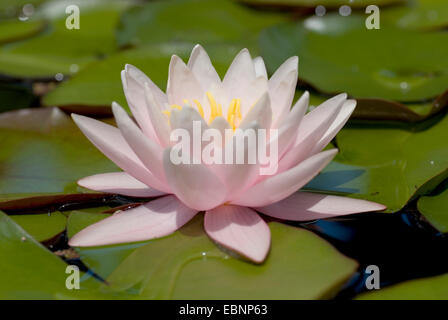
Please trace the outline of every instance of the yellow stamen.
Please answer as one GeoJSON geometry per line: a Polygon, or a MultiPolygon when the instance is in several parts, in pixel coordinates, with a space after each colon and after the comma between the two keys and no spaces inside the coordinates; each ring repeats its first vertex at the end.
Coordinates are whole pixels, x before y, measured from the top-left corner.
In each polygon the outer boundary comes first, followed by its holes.
{"type": "Polygon", "coordinates": [[[202,117],[204,118],[204,111],[202,106],[199,101],[195,99],[195,100],[192,101],[196,104],[196,105],[201,116],[202,117]]]}
{"type": "Polygon", "coordinates": [[[172,107],[170,108],[176,108],[174,109],[182,110],[182,107],[179,105],[174,104],[170,106],[172,107]]]}
{"type": "Polygon", "coordinates": [[[236,120],[240,121],[242,118],[240,107],[240,103],[241,105],[240,99],[232,99],[228,111],[227,119],[233,130],[235,130],[237,126],[236,120]]]}
{"type": "Polygon", "coordinates": [[[165,110],[163,111],[162,112],[162,113],[168,116],[169,118],[171,114],[171,111],[165,110]]]}
{"type": "Polygon", "coordinates": [[[222,109],[220,105],[217,105],[217,104],[213,96],[210,92],[207,92],[206,94],[209,101],[211,113],[210,116],[209,123],[211,123],[216,117],[221,116],[222,116],[222,109]]]}

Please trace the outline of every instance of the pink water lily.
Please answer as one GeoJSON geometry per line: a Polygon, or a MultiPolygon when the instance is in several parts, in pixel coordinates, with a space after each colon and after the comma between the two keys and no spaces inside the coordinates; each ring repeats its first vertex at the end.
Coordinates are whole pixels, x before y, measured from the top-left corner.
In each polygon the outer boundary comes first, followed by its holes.
{"type": "Polygon", "coordinates": [[[386,209],[383,205],[367,201],[337,196],[298,191],[322,170],[337,153],[336,149],[322,151],[347,121],[356,106],[356,101],[347,99],[347,94],[337,95],[306,114],[310,97],[306,91],[291,109],[298,77],[298,57],[292,57],[282,64],[269,80],[262,57],[252,59],[247,49],[242,50],[235,58],[222,81],[215,70],[205,50],[197,44],[193,50],[187,65],[177,55],[171,58],[166,95],[143,72],[129,64],[121,73],[125,96],[136,122],[115,102],[112,107],[118,128],[84,116],[73,115],[74,121],[93,144],[124,171],[105,173],[80,179],[79,185],[92,190],[136,197],[159,197],[140,206],[111,216],[86,228],[71,238],[69,244],[73,246],[95,246],[147,240],[171,234],[193,218],[198,212],[205,211],[204,228],[209,237],[218,243],[257,263],[263,262],[269,251],[271,238],[268,225],[257,212],[283,220],[303,221],[386,209]],[[255,123],[258,127],[278,129],[278,169],[275,175],[260,176],[256,165],[246,164],[231,165],[173,164],[168,155],[173,147],[170,134],[175,127],[190,130],[192,120],[201,122],[202,126],[220,129],[236,128],[255,123]]]}

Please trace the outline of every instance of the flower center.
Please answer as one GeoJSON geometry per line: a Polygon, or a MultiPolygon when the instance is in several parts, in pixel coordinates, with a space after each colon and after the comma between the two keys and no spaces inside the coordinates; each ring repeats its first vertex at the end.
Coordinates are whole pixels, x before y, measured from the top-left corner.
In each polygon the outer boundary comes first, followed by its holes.
{"type": "MultiPolygon", "coordinates": [[[[242,119],[241,108],[241,101],[238,97],[237,99],[232,99],[229,105],[227,113],[227,120],[233,130],[237,128],[242,119]]],[[[223,113],[221,104],[218,104],[215,99],[211,92],[205,92],[209,103],[210,115],[208,121],[210,125],[216,117],[223,116],[223,113]]],[[[200,115],[206,120],[205,117],[204,110],[201,104],[198,100],[194,99],[193,101],[200,115]]],[[[182,106],[173,103],[169,108],[174,109],[182,110],[182,106]]],[[[169,117],[171,113],[170,109],[162,112],[169,117]]],[[[191,105],[188,100],[184,99],[183,102],[186,105],[191,105]]]]}

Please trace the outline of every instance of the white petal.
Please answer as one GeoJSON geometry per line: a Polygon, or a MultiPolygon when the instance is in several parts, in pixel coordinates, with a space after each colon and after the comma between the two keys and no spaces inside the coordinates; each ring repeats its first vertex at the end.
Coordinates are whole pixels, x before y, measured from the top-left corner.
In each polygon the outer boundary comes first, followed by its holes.
{"type": "Polygon", "coordinates": [[[253,59],[254,67],[255,67],[256,77],[262,76],[263,77],[267,79],[268,79],[267,73],[265,65],[263,58],[259,56],[253,59]]]}
{"type": "Polygon", "coordinates": [[[202,46],[196,45],[193,49],[190,58],[188,62],[188,67],[192,72],[202,87],[204,91],[208,91],[211,86],[216,85],[220,85],[221,81],[219,76],[212,64],[210,59],[207,53],[202,46]]]}
{"type": "Polygon", "coordinates": [[[158,190],[151,188],[124,172],[114,172],[110,173],[99,174],[83,178],[78,181],[78,185],[91,190],[134,197],[154,197],[167,194],[158,190]]]}
{"type": "Polygon", "coordinates": [[[264,261],[269,251],[271,239],[270,234],[270,229],[264,220],[254,211],[249,208],[228,205],[224,205],[210,211],[207,211],[204,218],[204,228],[209,237],[223,246],[235,251],[253,261],[259,263],[264,261]]]}

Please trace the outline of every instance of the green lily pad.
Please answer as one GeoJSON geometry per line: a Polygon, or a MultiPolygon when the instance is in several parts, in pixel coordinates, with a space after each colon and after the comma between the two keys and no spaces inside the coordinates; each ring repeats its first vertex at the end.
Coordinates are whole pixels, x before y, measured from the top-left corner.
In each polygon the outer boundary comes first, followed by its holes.
{"type": "MultiPolygon", "coordinates": [[[[443,112],[448,106],[448,91],[445,92],[432,101],[421,103],[403,103],[381,99],[357,99],[357,106],[350,119],[367,120],[375,120],[394,121],[412,123],[419,122],[434,116],[439,113],[443,112]]],[[[320,95],[314,92],[310,92],[310,108],[312,108],[319,105],[331,97],[328,95],[320,95]]],[[[304,90],[297,90],[295,100],[296,100],[303,94],[304,90]]]]}
{"type": "Polygon", "coordinates": [[[111,275],[107,280],[110,285],[110,289],[119,291],[131,289],[137,299],[314,299],[332,297],[356,270],[357,263],[341,254],[325,241],[311,232],[278,223],[269,223],[272,237],[272,246],[268,259],[261,265],[255,265],[232,257],[219,249],[209,239],[203,230],[203,219],[200,215],[178,231],[171,235],[151,242],[133,251],[111,275]]]}
{"type": "Polygon", "coordinates": [[[15,77],[38,78],[52,78],[57,74],[71,74],[88,64],[116,50],[115,35],[115,30],[122,8],[115,6],[110,6],[102,0],[103,6],[91,6],[81,11],[80,18],[80,29],[66,29],[66,21],[65,6],[58,6],[60,18],[53,20],[47,31],[35,37],[23,41],[6,44],[0,47],[0,73],[15,77]]]}
{"type": "Polygon", "coordinates": [[[378,290],[374,290],[357,296],[356,299],[361,300],[448,300],[448,274],[438,276],[408,281],[378,290]]]}
{"type": "Polygon", "coordinates": [[[418,209],[423,216],[439,231],[444,233],[448,233],[448,188],[445,188],[445,190],[437,195],[421,197],[418,201],[418,209]]]}
{"type": "MultiPolygon", "coordinates": [[[[163,45],[145,46],[140,48],[123,51],[91,65],[66,82],[62,84],[45,96],[43,104],[49,106],[57,106],[65,110],[86,114],[111,113],[110,106],[112,101],[116,101],[123,106],[127,105],[123,91],[120,74],[126,64],[132,64],[144,71],[159,87],[165,90],[168,73],[168,67],[171,56],[174,52],[186,60],[194,46],[189,44],[163,45]]],[[[234,56],[242,48],[229,46],[223,47],[218,45],[204,47],[209,51],[214,65],[220,74],[224,73],[234,56]]]]}
{"type": "Polygon", "coordinates": [[[334,161],[324,169],[322,173],[309,183],[307,187],[316,190],[331,192],[350,193],[355,197],[366,199],[384,204],[388,207],[387,212],[395,212],[399,210],[414,196],[428,192],[448,176],[448,150],[445,140],[440,138],[448,135],[448,117],[444,117],[437,123],[423,131],[413,132],[404,128],[399,129],[363,126],[359,127],[355,126],[347,127],[340,132],[336,138],[336,144],[340,151],[334,161]]]}
{"type": "MultiPolygon", "coordinates": [[[[81,260],[93,271],[105,278],[110,275],[115,268],[133,251],[137,248],[143,246],[148,241],[135,243],[105,246],[78,248],[75,249],[80,255],[81,260]]],[[[101,213],[109,208],[99,208],[87,209],[80,211],[72,211],[69,216],[67,223],[67,236],[70,238],[77,233],[86,227],[101,220],[110,216],[110,214],[101,213]]]]}
{"type": "MultiPolygon", "coordinates": [[[[81,178],[93,174],[116,171],[117,167],[97,150],[85,137],[75,125],[69,117],[56,108],[46,108],[42,109],[26,109],[0,114],[0,139],[1,143],[0,158],[0,200],[9,200],[48,194],[48,196],[69,194],[78,192],[76,181],[81,178]]],[[[27,201],[18,201],[23,203],[27,201]]]]}
{"type": "Polygon", "coordinates": [[[376,98],[409,102],[418,102],[436,97],[447,89],[448,77],[448,32],[424,32],[405,30],[383,23],[380,30],[368,30],[365,26],[365,17],[356,15],[347,17],[331,14],[324,17],[313,17],[297,22],[272,27],[263,31],[260,40],[261,52],[271,72],[289,56],[296,55],[300,56],[300,68],[299,77],[319,90],[326,93],[345,92],[356,98],[376,98]]]}
{"type": "Polygon", "coordinates": [[[384,11],[381,18],[388,23],[395,23],[398,27],[406,29],[419,29],[426,30],[446,27],[448,24],[448,7],[445,0],[410,0],[406,6],[395,7],[384,11]]]}
{"type": "Polygon", "coordinates": [[[0,259],[0,299],[49,299],[62,298],[66,299],[71,298],[84,298],[87,290],[88,289],[98,288],[99,283],[91,278],[82,277],[80,284],[81,290],[68,290],[65,285],[67,276],[66,271],[67,264],[60,259],[41,245],[4,213],[0,212],[0,255],[3,259],[0,259]]]}
{"type": "Polygon", "coordinates": [[[9,42],[26,38],[34,35],[42,31],[45,26],[45,22],[41,21],[26,21],[12,20],[10,21],[2,21],[0,25],[0,44],[3,44],[9,42]]]}
{"type": "Polygon", "coordinates": [[[243,43],[247,46],[255,40],[259,31],[268,26],[284,21],[286,20],[282,15],[264,12],[254,12],[230,1],[224,0],[173,0],[169,1],[150,2],[142,6],[131,9],[122,16],[121,25],[117,34],[117,40],[120,45],[136,45],[165,42],[172,43],[208,44],[217,43],[243,43]]]}
{"type": "Polygon", "coordinates": [[[343,5],[348,5],[354,8],[364,8],[370,5],[383,5],[398,4],[403,3],[407,0],[359,0],[355,1],[349,0],[238,0],[251,5],[270,6],[293,7],[315,7],[319,5],[322,5],[328,8],[337,8],[343,5]]]}
{"type": "Polygon", "coordinates": [[[38,241],[41,242],[48,240],[52,238],[58,234],[64,231],[66,227],[67,218],[63,214],[59,212],[55,212],[50,214],[40,214],[18,215],[12,215],[9,217],[13,220],[25,230],[38,241]]]}

